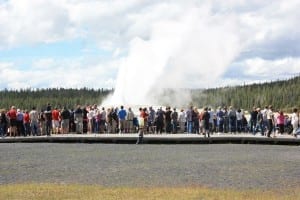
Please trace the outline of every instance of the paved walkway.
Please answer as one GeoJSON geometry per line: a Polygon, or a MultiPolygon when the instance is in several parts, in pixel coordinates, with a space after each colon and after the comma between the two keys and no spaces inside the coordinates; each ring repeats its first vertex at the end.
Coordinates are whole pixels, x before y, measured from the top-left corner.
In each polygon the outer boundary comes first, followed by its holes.
{"type": "MultiPolygon", "coordinates": [[[[145,134],[143,140],[144,143],[162,143],[160,144],[169,143],[234,143],[240,143],[263,144],[289,144],[300,145],[300,137],[296,138],[290,135],[281,135],[277,134],[276,137],[267,138],[266,136],[247,134],[225,134],[215,133],[209,138],[202,135],[192,134],[145,134]]],[[[93,133],[83,134],[76,134],[73,133],[69,134],[60,134],[48,136],[40,136],[18,137],[6,137],[0,139],[0,143],[23,142],[59,142],[74,143],[78,142],[83,143],[134,143],[137,141],[138,135],[137,133],[119,134],[97,134],[93,133]]]]}

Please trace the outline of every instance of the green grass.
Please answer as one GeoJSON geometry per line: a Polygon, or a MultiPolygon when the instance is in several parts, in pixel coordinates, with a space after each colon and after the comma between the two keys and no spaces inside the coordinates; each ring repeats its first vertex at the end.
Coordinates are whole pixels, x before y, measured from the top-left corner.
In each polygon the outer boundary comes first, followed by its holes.
{"type": "Polygon", "coordinates": [[[180,199],[185,200],[189,199],[200,200],[237,200],[241,199],[246,200],[254,199],[259,200],[295,200],[300,199],[300,190],[296,189],[273,191],[243,190],[245,191],[231,190],[227,190],[193,187],[188,187],[170,188],[166,187],[158,188],[140,188],[118,187],[104,187],[93,185],[71,185],[49,184],[14,184],[10,185],[0,185],[0,200],[50,200],[65,199],[74,200],[92,200],[96,199],[119,200],[132,200],[136,199],[140,200],[145,199],[175,200],[180,199]]]}

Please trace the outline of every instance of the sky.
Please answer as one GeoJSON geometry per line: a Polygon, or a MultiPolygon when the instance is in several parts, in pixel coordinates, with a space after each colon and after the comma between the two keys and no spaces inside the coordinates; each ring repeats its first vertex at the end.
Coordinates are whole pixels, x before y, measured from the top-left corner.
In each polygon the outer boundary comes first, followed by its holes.
{"type": "MultiPolygon", "coordinates": [[[[164,87],[191,88],[206,88],[257,82],[262,82],[288,78],[300,73],[300,0],[251,0],[228,0],[224,1],[210,0],[125,0],[0,0],[0,89],[43,88],[61,87],[66,88],[119,88],[119,92],[126,91],[139,85],[147,89],[144,93],[149,92],[157,85],[164,87]]],[[[138,94],[144,95],[142,88],[138,94]]]]}

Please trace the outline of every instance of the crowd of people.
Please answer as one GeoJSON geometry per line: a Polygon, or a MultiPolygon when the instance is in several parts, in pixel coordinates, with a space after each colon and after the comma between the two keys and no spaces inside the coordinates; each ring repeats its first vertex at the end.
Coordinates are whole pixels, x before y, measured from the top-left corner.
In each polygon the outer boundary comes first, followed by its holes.
{"type": "Polygon", "coordinates": [[[289,115],[285,114],[281,110],[275,111],[272,106],[267,106],[262,109],[255,107],[249,113],[245,113],[242,109],[236,109],[232,107],[220,107],[215,110],[207,107],[200,109],[191,106],[187,109],[180,109],[172,108],[168,106],[164,109],[161,107],[155,109],[152,106],[138,109],[140,110],[134,112],[132,108],[122,106],[118,107],[100,108],[96,105],[86,106],[82,106],[78,105],[75,109],[70,109],[63,107],[59,109],[48,104],[45,110],[38,111],[34,106],[31,110],[22,110],[13,106],[7,111],[1,109],[0,122],[0,136],[4,137],[8,136],[12,137],[19,136],[35,136],[57,134],[67,134],[71,132],[80,134],[91,133],[134,133],[139,132],[155,134],[161,134],[163,133],[174,134],[178,133],[199,134],[209,138],[211,134],[220,133],[246,133],[259,134],[269,137],[272,135],[288,133],[297,136],[296,132],[299,127],[299,113],[297,108],[293,108],[293,113],[289,115]]]}

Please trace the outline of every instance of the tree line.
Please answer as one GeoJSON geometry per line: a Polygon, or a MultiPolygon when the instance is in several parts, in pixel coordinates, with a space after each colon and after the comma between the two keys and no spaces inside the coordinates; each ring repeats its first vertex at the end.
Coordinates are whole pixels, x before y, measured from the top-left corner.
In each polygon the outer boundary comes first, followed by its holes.
{"type": "Polygon", "coordinates": [[[0,92],[0,108],[5,109],[10,108],[13,104],[19,108],[31,110],[30,109],[34,106],[39,110],[45,109],[46,105],[49,103],[54,107],[60,108],[64,106],[70,109],[74,108],[78,105],[89,105],[100,104],[104,98],[114,91],[111,89],[96,89],[98,90],[86,88],[76,89],[54,88],[48,88],[46,89],[32,89],[10,90],[6,89],[0,92]]]}
{"type": "MultiPolygon", "coordinates": [[[[262,108],[267,105],[271,105],[278,109],[283,109],[287,112],[291,111],[293,107],[300,107],[300,75],[296,76],[286,80],[281,80],[263,83],[228,87],[205,89],[189,89],[192,95],[192,99],[190,103],[198,107],[209,106],[216,108],[220,106],[232,106],[250,110],[254,106],[262,108]]],[[[108,95],[113,93],[113,89],[92,89],[86,88],[76,89],[54,88],[50,88],[46,89],[32,89],[10,90],[5,89],[0,92],[0,108],[8,109],[10,106],[14,105],[23,109],[30,109],[34,106],[38,109],[44,109],[48,102],[55,107],[60,107],[65,106],[68,108],[73,108],[77,105],[91,105],[95,104],[100,105],[101,103],[108,95]]]]}
{"type": "Polygon", "coordinates": [[[251,110],[253,106],[263,108],[267,105],[272,105],[276,109],[282,109],[286,112],[291,112],[294,107],[300,107],[300,75],[295,76],[286,80],[280,80],[269,82],[256,84],[246,85],[231,87],[226,87],[210,89],[202,90],[192,90],[193,102],[198,105],[201,106],[209,105],[213,107],[223,106],[227,106],[232,105],[232,106],[246,109],[251,110]]]}

